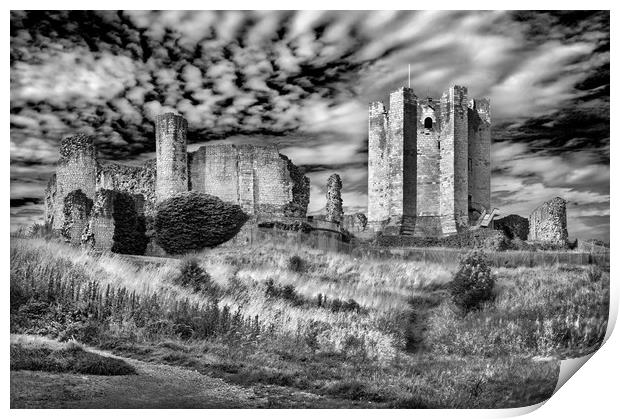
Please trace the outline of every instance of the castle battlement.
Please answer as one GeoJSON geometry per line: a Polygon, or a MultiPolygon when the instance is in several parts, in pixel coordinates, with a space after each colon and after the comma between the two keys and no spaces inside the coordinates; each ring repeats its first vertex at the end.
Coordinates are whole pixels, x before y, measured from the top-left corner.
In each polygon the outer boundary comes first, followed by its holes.
{"type": "Polygon", "coordinates": [[[419,236],[438,236],[452,234],[468,228],[470,222],[478,218],[482,212],[490,210],[490,99],[468,99],[467,87],[455,85],[445,91],[439,100],[429,97],[422,99],[416,96],[412,88],[401,87],[390,94],[390,104],[387,110],[381,102],[372,102],[369,106],[369,136],[368,223],[372,228],[390,234],[413,234],[419,236]]]}

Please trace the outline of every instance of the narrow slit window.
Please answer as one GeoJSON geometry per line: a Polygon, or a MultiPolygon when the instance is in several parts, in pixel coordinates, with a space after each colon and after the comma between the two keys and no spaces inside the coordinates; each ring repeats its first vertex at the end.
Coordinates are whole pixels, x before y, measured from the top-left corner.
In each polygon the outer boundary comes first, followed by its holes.
{"type": "Polygon", "coordinates": [[[437,146],[438,150],[441,150],[441,142],[439,141],[437,141],[437,146]]]}

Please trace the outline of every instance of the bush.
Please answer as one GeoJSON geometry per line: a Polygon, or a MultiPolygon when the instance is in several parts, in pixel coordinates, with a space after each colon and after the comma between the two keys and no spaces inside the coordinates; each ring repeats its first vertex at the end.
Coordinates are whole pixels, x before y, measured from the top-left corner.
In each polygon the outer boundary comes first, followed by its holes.
{"type": "Polygon", "coordinates": [[[302,258],[297,255],[293,255],[295,256],[291,256],[288,260],[287,266],[288,270],[295,272],[302,272],[304,269],[304,262],[302,258]]]}
{"type": "Polygon", "coordinates": [[[591,266],[587,268],[586,273],[587,278],[589,282],[594,282],[592,283],[598,282],[601,280],[602,276],[602,271],[600,267],[596,266],[591,266]]]}
{"type": "Polygon", "coordinates": [[[192,258],[183,261],[179,275],[173,279],[175,284],[192,289],[195,292],[201,292],[216,298],[219,293],[219,287],[212,281],[211,277],[199,264],[197,259],[192,258]]]}
{"type": "Polygon", "coordinates": [[[283,286],[275,283],[273,279],[269,279],[266,283],[265,294],[268,298],[280,298],[289,301],[294,305],[299,305],[303,304],[303,297],[298,294],[295,289],[293,285],[285,285],[283,286]]]}
{"type": "Polygon", "coordinates": [[[492,299],[494,283],[495,282],[490,269],[488,260],[484,253],[478,250],[474,250],[461,258],[459,269],[450,285],[450,293],[455,304],[463,310],[467,312],[479,308],[481,304],[492,299]]]}
{"type": "Polygon", "coordinates": [[[158,204],[156,210],[154,225],[156,243],[170,254],[179,254],[214,247],[233,238],[239,231],[248,218],[238,205],[227,203],[214,196],[196,192],[182,192],[158,204]]]}

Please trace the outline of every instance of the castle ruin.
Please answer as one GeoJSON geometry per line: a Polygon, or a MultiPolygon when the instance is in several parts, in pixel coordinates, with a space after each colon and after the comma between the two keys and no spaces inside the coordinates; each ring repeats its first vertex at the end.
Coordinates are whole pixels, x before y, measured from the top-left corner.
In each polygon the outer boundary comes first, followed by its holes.
{"type": "Polygon", "coordinates": [[[374,102],[369,105],[368,208],[368,225],[372,230],[392,234],[412,235],[423,237],[439,237],[457,233],[472,228],[489,225],[495,213],[490,207],[490,148],[491,144],[490,127],[490,103],[488,99],[468,99],[467,87],[453,86],[444,93],[439,101],[432,98],[419,99],[410,88],[402,87],[390,94],[388,110],[382,102],[374,102]]]}
{"type": "Polygon", "coordinates": [[[80,134],[62,139],[57,170],[48,183],[45,199],[45,220],[56,231],[66,231],[64,236],[73,243],[81,241],[101,250],[108,250],[113,244],[113,237],[120,234],[119,227],[125,236],[132,235],[131,229],[142,230],[140,218],[149,219],[155,215],[156,204],[178,193],[192,190],[210,194],[230,203],[237,204],[254,219],[305,218],[309,199],[309,179],[285,156],[280,154],[275,146],[234,145],[229,144],[204,146],[193,152],[187,153],[187,121],[179,115],[169,113],[156,117],[156,158],[136,167],[98,160],[94,137],[80,134]],[[71,206],[65,209],[68,196],[71,206]],[[136,217],[127,216],[129,212],[135,212],[136,217]],[[74,204],[76,195],[81,200],[74,204]]]}
{"type": "Polygon", "coordinates": [[[528,240],[555,244],[560,245],[566,245],[568,241],[567,221],[566,212],[566,201],[560,197],[556,197],[544,203],[533,211],[529,218],[529,231],[528,240]]]}

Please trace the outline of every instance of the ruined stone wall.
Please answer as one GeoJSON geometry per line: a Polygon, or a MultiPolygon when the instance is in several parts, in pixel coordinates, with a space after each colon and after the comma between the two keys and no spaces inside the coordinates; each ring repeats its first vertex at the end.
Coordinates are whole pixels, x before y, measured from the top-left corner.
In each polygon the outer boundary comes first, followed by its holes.
{"type": "Polygon", "coordinates": [[[44,219],[46,225],[52,226],[54,218],[56,201],[57,189],[57,177],[55,173],[54,173],[49,180],[46,187],[44,199],[44,219]]]}
{"type": "Polygon", "coordinates": [[[97,189],[107,189],[125,192],[137,196],[142,196],[142,202],[136,202],[136,204],[143,206],[142,212],[148,216],[154,216],[156,200],[155,193],[156,175],[156,164],[155,160],[149,160],[142,166],[130,166],[113,163],[105,163],[100,165],[97,177],[97,189]]]}
{"type": "Polygon", "coordinates": [[[114,191],[107,189],[102,189],[97,191],[87,229],[84,235],[84,244],[91,248],[101,251],[110,251],[114,243],[113,237],[115,228],[114,215],[114,191]]]}
{"type": "Polygon", "coordinates": [[[341,194],[342,182],[338,174],[332,174],[327,181],[326,204],[326,220],[332,222],[341,223],[343,219],[343,211],[341,194]]]}
{"type": "Polygon", "coordinates": [[[386,221],[389,217],[389,202],[390,192],[388,174],[388,121],[384,104],[380,102],[372,102],[369,107],[368,156],[368,222],[371,228],[376,230],[381,228],[382,223],[386,221]]]}
{"type": "Polygon", "coordinates": [[[453,234],[466,229],[468,225],[468,178],[467,165],[468,143],[468,117],[467,88],[455,85],[442,95],[441,101],[440,168],[440,213],[443,235],[453,234]]]}
{"type": "Polygon", "coordinates": [[[187,129],[187,121],[181,116],[170,113],[167,113],[156,117],[156,145],[157,163],[156,198],[157,202],[167,199],[177,193],[188,191],[187,145],[186,141],[187,129]]]}
{"type": "Polygon", "coordinates": [[[285,216],[305,217],[309,198],[309,181],[287,157],[280,154],[275,146],[227,145],[203,146],[193,154],[190,160],[190,169],[192,190],[206,193],[218,197],[224,201],[240,205],[244,212],[252,215],[281,217],[285,216]]]}
{"type": "MultiPolygon", "coordinates": [[[[56,176],[55,195],[51,220],[52,218],[52,228],[56,230],[60,230],[64,224],[63,205],[65,197],[71,192],[80,189],[90,200],[94,199],[96,188],[97,169],[98,165],[96,158],[96,150],[93,137],[81,134],[71,137],[67,137],[61,140],[60,149],[60,157],[57,167],[56,176]]],[[[52,186],[50,192],[55,188],[52,186]]]]}
{"type": "Polygon", "coordinates": [[[403,87],[390,94],[390,106],[388,116],[388,125],[389,129],[388,136],[388,158],[389,198],[389,229],[397,234],[404,233],[413,233],[416,213],[417,169],[417,131],[416,127],[417,117],[417,99],[412,89],[403,87]]]}
{"type": "Polygon", "coordinates": [[[491,211],[490,195],[491,161],[491,133],[490,100],[486,99],[474,99],[469,102],[468,113],[468,194],[471,198],[470,205],[479,215],[483,209],[487,211],[491,211]]]}
{"type": "Polygon", "coordinates": [[[427,101],[418,105],[417,140],[417,213],[415,235],[422,237],[441,235],[440,210],[440,166],[439,103],[427,98],[427,101]],[[431,120],[432,126],[427,128],[427,117],[431,120]]]}
{"type": "Polygon", "coordinates": [[[559,197],[557,197],[544,203],[532,212],[529,218],[529,233],[528,240],[544,242],[565,245],[568,240],[566,210],[566,201],[559,197]]]}
{"type": "Polygon", "coordinates": [[[357,233],[361,232],[366,231],[367,225],[367,218],[365,214],[361,213],[356,213],[354,214],[345,214],[342,221],[341,226],[347,231],[353,233],[357,233]]]}
{"type": "Polygon", "coordinates": [[[79,189],[69,192],[64,198],[62,207],[63,215],[63,225],[61,229],[61,234],[67,242],[76,245],[80,245],[82,241],[82,236],[87,225],[92,207],[94,202],[79,189]]]}

